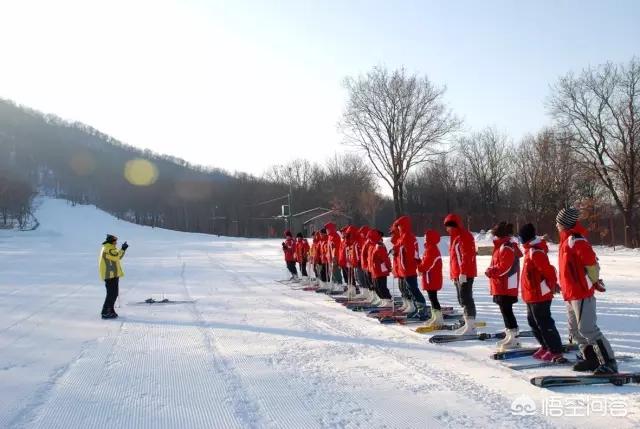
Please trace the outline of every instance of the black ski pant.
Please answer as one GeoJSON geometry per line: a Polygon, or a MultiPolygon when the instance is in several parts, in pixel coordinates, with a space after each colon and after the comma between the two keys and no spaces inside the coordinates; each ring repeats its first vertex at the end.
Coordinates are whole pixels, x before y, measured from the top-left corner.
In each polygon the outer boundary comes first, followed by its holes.
{"type": "Polygon", "coordinates": [[[366,277],[366,273],[363,271],[361,267],[358,267],[354,270],[356,270],[356,274],[358,282],[360,286],[361,287],[366,289],[368,286],[366,277]]]}
{"type": "Polygon", "coordinates": [[[410,299],[419,304],[426,305],[425,299],[418,286],[417,276],[412,276],[404,278],[404,279],[410,299]]]}
{"type": "Polygon", "coordinates": [[[391,299],[391,295],[387,285],[387,276],[383,276],[378,278],[374,279],[375,283],[375,291],[379,298],[384,299],[391,299]]]}
{"type": "Polygon", "coordinates": [[[297,275],[296,262],[294,261],[286,261],[287,268],[292,275],[297,275]]]}
{"type": "Polygon", "coordinates": [[[437,310],[441,310],[441,307],[438,299],[437,292],[438,291],[427,291],[428,296],[432,309],[437,310]]]}
{"type": "Polygon", "coordinates": [[[302,276],[306,277],[308,276],[307,271],[307,258],[303,258],[302,260],[303,261],[299,263],[302,276]]]}
{"type": "Polygon", "coordinates": [[[117,298],[119,294],[119,277],[109,279],[105,279],[106,295],[102,310],[102,314],[105,315],[110,313],[115,312],[114,307],[117,298]]]}
{"type": "Polygon", "coordinates": [[[551,300],[541,302],[527,304],[527,321],[540,345],[553,353],[562,353],[562,343],[560,335],[555,325],[555,322],[551,315],[551,300]]]}
{"type": "Polygon", "coordinates": [[[409,293],[407,285],[404,279],[399,277],[398,280],[399,288],[401,295],[401,297],[407,300],[411,301],[412,299],[411,294],[409,293]]]}
{"type": "Polygon", "coordinates": [[[517,321],[513,311],[513,304],[517,302],[517,297],[506,295],[494,295],[493,300],[499,307],[505,324],[505,328],[510,329],[517,329],[518,327],[517,321]]]}
{"type": "Polygon", "coordinates": [[[319,264],[320,268],[320,280],[323,282],[327,282],[328,280],[328,265],[326,264],[319,264]]]}
{"type": "Polygon", "coordinates": [[[366,271],[365,274],[367,285],[366,287],[372,290],[376,290],[375,289],[373,282],[373,279],[371,273],[368,271],[366,271]]]}
{"type": "Polygon", "coordinates": [[[468,317],[476,318],[476,308],[473,296],[473,286],[474,278],[467,278],[467,282],[461,283],[457,280],[453,281],[456,287],[457,297],[459,303],[463,309],[464,315],[468,317]]]}

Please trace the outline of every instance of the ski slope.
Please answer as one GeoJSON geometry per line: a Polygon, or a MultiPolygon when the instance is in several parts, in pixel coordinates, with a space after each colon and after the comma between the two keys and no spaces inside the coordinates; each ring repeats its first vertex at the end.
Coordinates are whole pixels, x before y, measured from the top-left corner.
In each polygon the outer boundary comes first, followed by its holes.
{"type": "MultiPolygon", "coordinates": [[[[443,427],[463,428],[640,427],[640,386],[569,387],[543,391],[527,382],[532,375],[571,373],[565,368],[514,371],[488,358],[493,343],[463,343],[436,346],[407,326],[386,325],[346,309],[324,295],[296,290],[274,281],[285,277],[279,240],[248,240],[182,233],[133,225],[116,219],[91,206],[73,206],[61,200],[43,199],[37,214],[41,227],[33,232],[0,231],[0,428],[420,428],[443,427]],[[106,232],[113,233],[131,245],[124,261],[125,276],[122,280],[117,320],[103,321],[99,316],[105,290],[97,275],[97,254],[106,232]],[[623,403],[626,416],[595,413],[579,405],[584,404],[623,403]],[[149,297],[195,302],[183,304],[136,304],[149,297]],[[541,405],[562,402],[562,415],[550,416],[541,405]],[[516,406],[524,401],[537,407],[529,416],[516,406]]],[[[608,292],[599,295],[599,322],[617,352],[639,358],[621,364],[621,371],[640,371],[640,252],[598,249],[608,292]]],[[[475,289],[479,318],[488,322],[487,333],[503,329],[499,312],[488,296],[486,279],[479,278],[475,289]]],[[[566,340],[566,320],[562,303],[558,299],[552,310],[566,340]]],[[[456,306],[454,287],[447,282],[442,293],[441,304],[456,306]]],[[[515,305],[521,329],[527,329],[523,303],[515,305]]],[[[479,268],[487,266],[489,257],[479,257],[479,268]]]]}

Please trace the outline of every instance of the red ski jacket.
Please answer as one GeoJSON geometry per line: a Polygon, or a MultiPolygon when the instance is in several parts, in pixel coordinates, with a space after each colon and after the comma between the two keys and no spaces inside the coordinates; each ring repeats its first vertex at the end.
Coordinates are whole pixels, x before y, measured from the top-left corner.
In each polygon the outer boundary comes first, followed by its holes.
{"type": "Polygon", "coordinates": [[[371,268],[372,278],[375,279],[382,277],[386,277],[390,274],[391,264],[388,253],[387,249],[382,240],[382,236],[378,233],[375,233],[378,237],[375,245],[371,247],[373,250],[370,255],[371,263],[370,262],[371,268]]]}
{"type": "Polygon", "coordinates": [[[565,230],[560,233],[559,259],[559,272],[560,284],[565,301],[586,299],[594,295],[594,284],[598,279],[592,279],[587,276],[587,267],[598,265],[597,258],[593,249],[587,238],[587,232],[582,225],[578,223],[573,229],[565,230]]]}
{"type": "Polygon", "coordinates": [[[553,293],[557,280],[556,270],[550,263],[548,256],[548,247],[545,241],[537,238],[529,242],[524,244],[524,258],[521,281],[522,291],[522,297],[525,303],[537,303],[553,300],[553,293]]]}
{"type": "Polygon", "coordinates": [[[501,295],[518,297],[520,266],[519,260],[522,254],[517,243],[512,240],[512,236],[494,239],[494,246],[491,263],[484,274],[490,279],[490,292],[492,296],[501,295]]]}
{"type": "Polygon", "coordinates": [[[307,240],[303,238],[296,238],[296,250],[295,248],[296,255],[296,260],[298,263],[302,263],[308,259],[309,252],[310,248],[309,244],[307,240]]]}
{"type": "Polygon", "coordinates": [[[398,244],[398,264],[397,273],[399,277],[403,278],[415,276],[417,275],[417,265],[419,261],[419,253],[417,240],[412,231],[411,221],[408,216],[402,216],[394,222],[398,227],[400,234],[397,244],[398,244]]]}
{"type": "Polygon", "coordinates": [[[457,227],[453,228],[450,235],[449,255],[450,257],[450,279],[457,280],[461,274],[465,274],[468,278],[477,277],[476,251],[475,240],[472,234],[464,228],[461,218],[455,214],[449,214],[445,219],[445,223],[452,221],[456,223],[457,227]]]}
{"type": "Polygon", "coordinates": [[[370,262],[369,255],[370,257],[370,251],[373,246],[375,246],[375,242],[373,242],[368,238],[372,231],[371,230],[367,232],[367,237],[362,247],[361,260],[361,267],[364,271],[369,272],[371,271],[370,262]]]}
{"type": "Polygon", "coordinates": [[[418,269],[421,274],[421,285],[423,290],[428,291],[438,291],[442,289],[443,281],[443,267],[441,255],[438,245],[441,237],[437,231],[433,230],[425,230],[425,236],[424,253],[421,261],[418,265],[418,269]]]}
{"type": "Polygon", "coordinates": [[[283,246],[284,257],[286,262],[295,262],[295,253],[296,245],[294,239],[291,237],[287,237],[283,243],[282,242],[283,246]]]}

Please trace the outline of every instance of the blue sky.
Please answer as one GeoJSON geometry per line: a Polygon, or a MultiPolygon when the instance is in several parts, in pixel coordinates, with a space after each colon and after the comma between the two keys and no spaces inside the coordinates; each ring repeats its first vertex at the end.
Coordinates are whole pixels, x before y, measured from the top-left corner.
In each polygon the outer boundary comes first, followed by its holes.
{"type": "Polygon", "coordinates": [[[83,121],[130,144],[182,157],[192,162],[260,174],[267,166],[300,157],[320,161],[342,148],[336,125],[347,97],[340,83],[344,77],[364,73],[376,65],[407,68],[447,87],[446,101],[465,121],[466,132],[494,125],[516,140],[549,124],[544,105],[551,83],[565,73],[608,61],[623,62],[640,53],[640,1],[341,1],[124,1],[98,2],[71,0],[52,2],[24,0],[0,2],[0,47],[3,57],[0,73],[0,96],[70,119],[83,121]]]}

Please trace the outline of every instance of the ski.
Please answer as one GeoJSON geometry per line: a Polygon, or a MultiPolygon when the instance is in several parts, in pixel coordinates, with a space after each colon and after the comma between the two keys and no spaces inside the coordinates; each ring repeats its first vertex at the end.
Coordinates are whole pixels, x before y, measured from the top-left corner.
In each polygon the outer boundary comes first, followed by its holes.
{"type": "Polygon", "coordinates": [[[170,300],[166,298],[161,300],[156,300],[152,298],[148,298],[147,300],[134,303],[137,305],[159,304],[182,304],[193,303],[196,301],[192,300],[188,300],[176,301],[170,300]]]}
{"type": "MultiPolygon", "coordinates": [[[[521,371],[523,370],[553,367],[571,366],[579,362],[579,360],[569,359],[562,362],[544,361],[540,361],[528,364],[510,365],[503,365],[510,369],[521,371]]],[[[634,357],[629,355],[616,355],[616,361],[629,361],[634,359],[634,357]]]]}
{"type": "Polygon", "coordinates": [[[640,383],[640,373],[619,373],[615,374],[595,375],[558,376],[542,376],[534,377],[529,381],[535,386],[545,388],[562,386],[579,385],[588,385],[611,384],[618,386],[630,383],[640,383]]]}
{"type": "MultiPolygon", "coordinates": [[[[435,344],[464,341],[477,340],[483,341],[495,339],[501,339],[505,337],[505,332],[499,332],[495,333],[484,333],[469,335],[451,335],[445,334],[435,335],[429,338],[429,342],[435,344]]],[[[517,336],[521,338],[526,337],[532,337],[534,336],[532,331],[523,331],[517,336]]]]}
{"type": "MultiPolygon", "coordinates": [[[[505,351],[503,352],[496,352],[490,355],[491,358],[495,360],[506,360],[530,356],[534,354],[539,348],[534,347],[532,348],[523,348],[505,351]]],[[[578,350],[578,345],[574,343],[570,343],[563,346],[563,353],[565,353],[573,351],[578,350]]]]}
{"type": "MultiPolygon", "coordinates": [[[[424,326],[418,327],[415,331],[418,333],[425,334],[434,332],[442,330],[456,330],[464,326],[464,323],[454,323],[452,324],[445,324],[437,326],[424,326]]],[[[486,322],[482,321],[476,321],[475,324],[476,328],[486,327],[486,322]]],[[[457,315],[459,320],[464,316],[461,315],[457,315]]],[[[448,319],[445,316],[444,319],[448,319]]]]}

